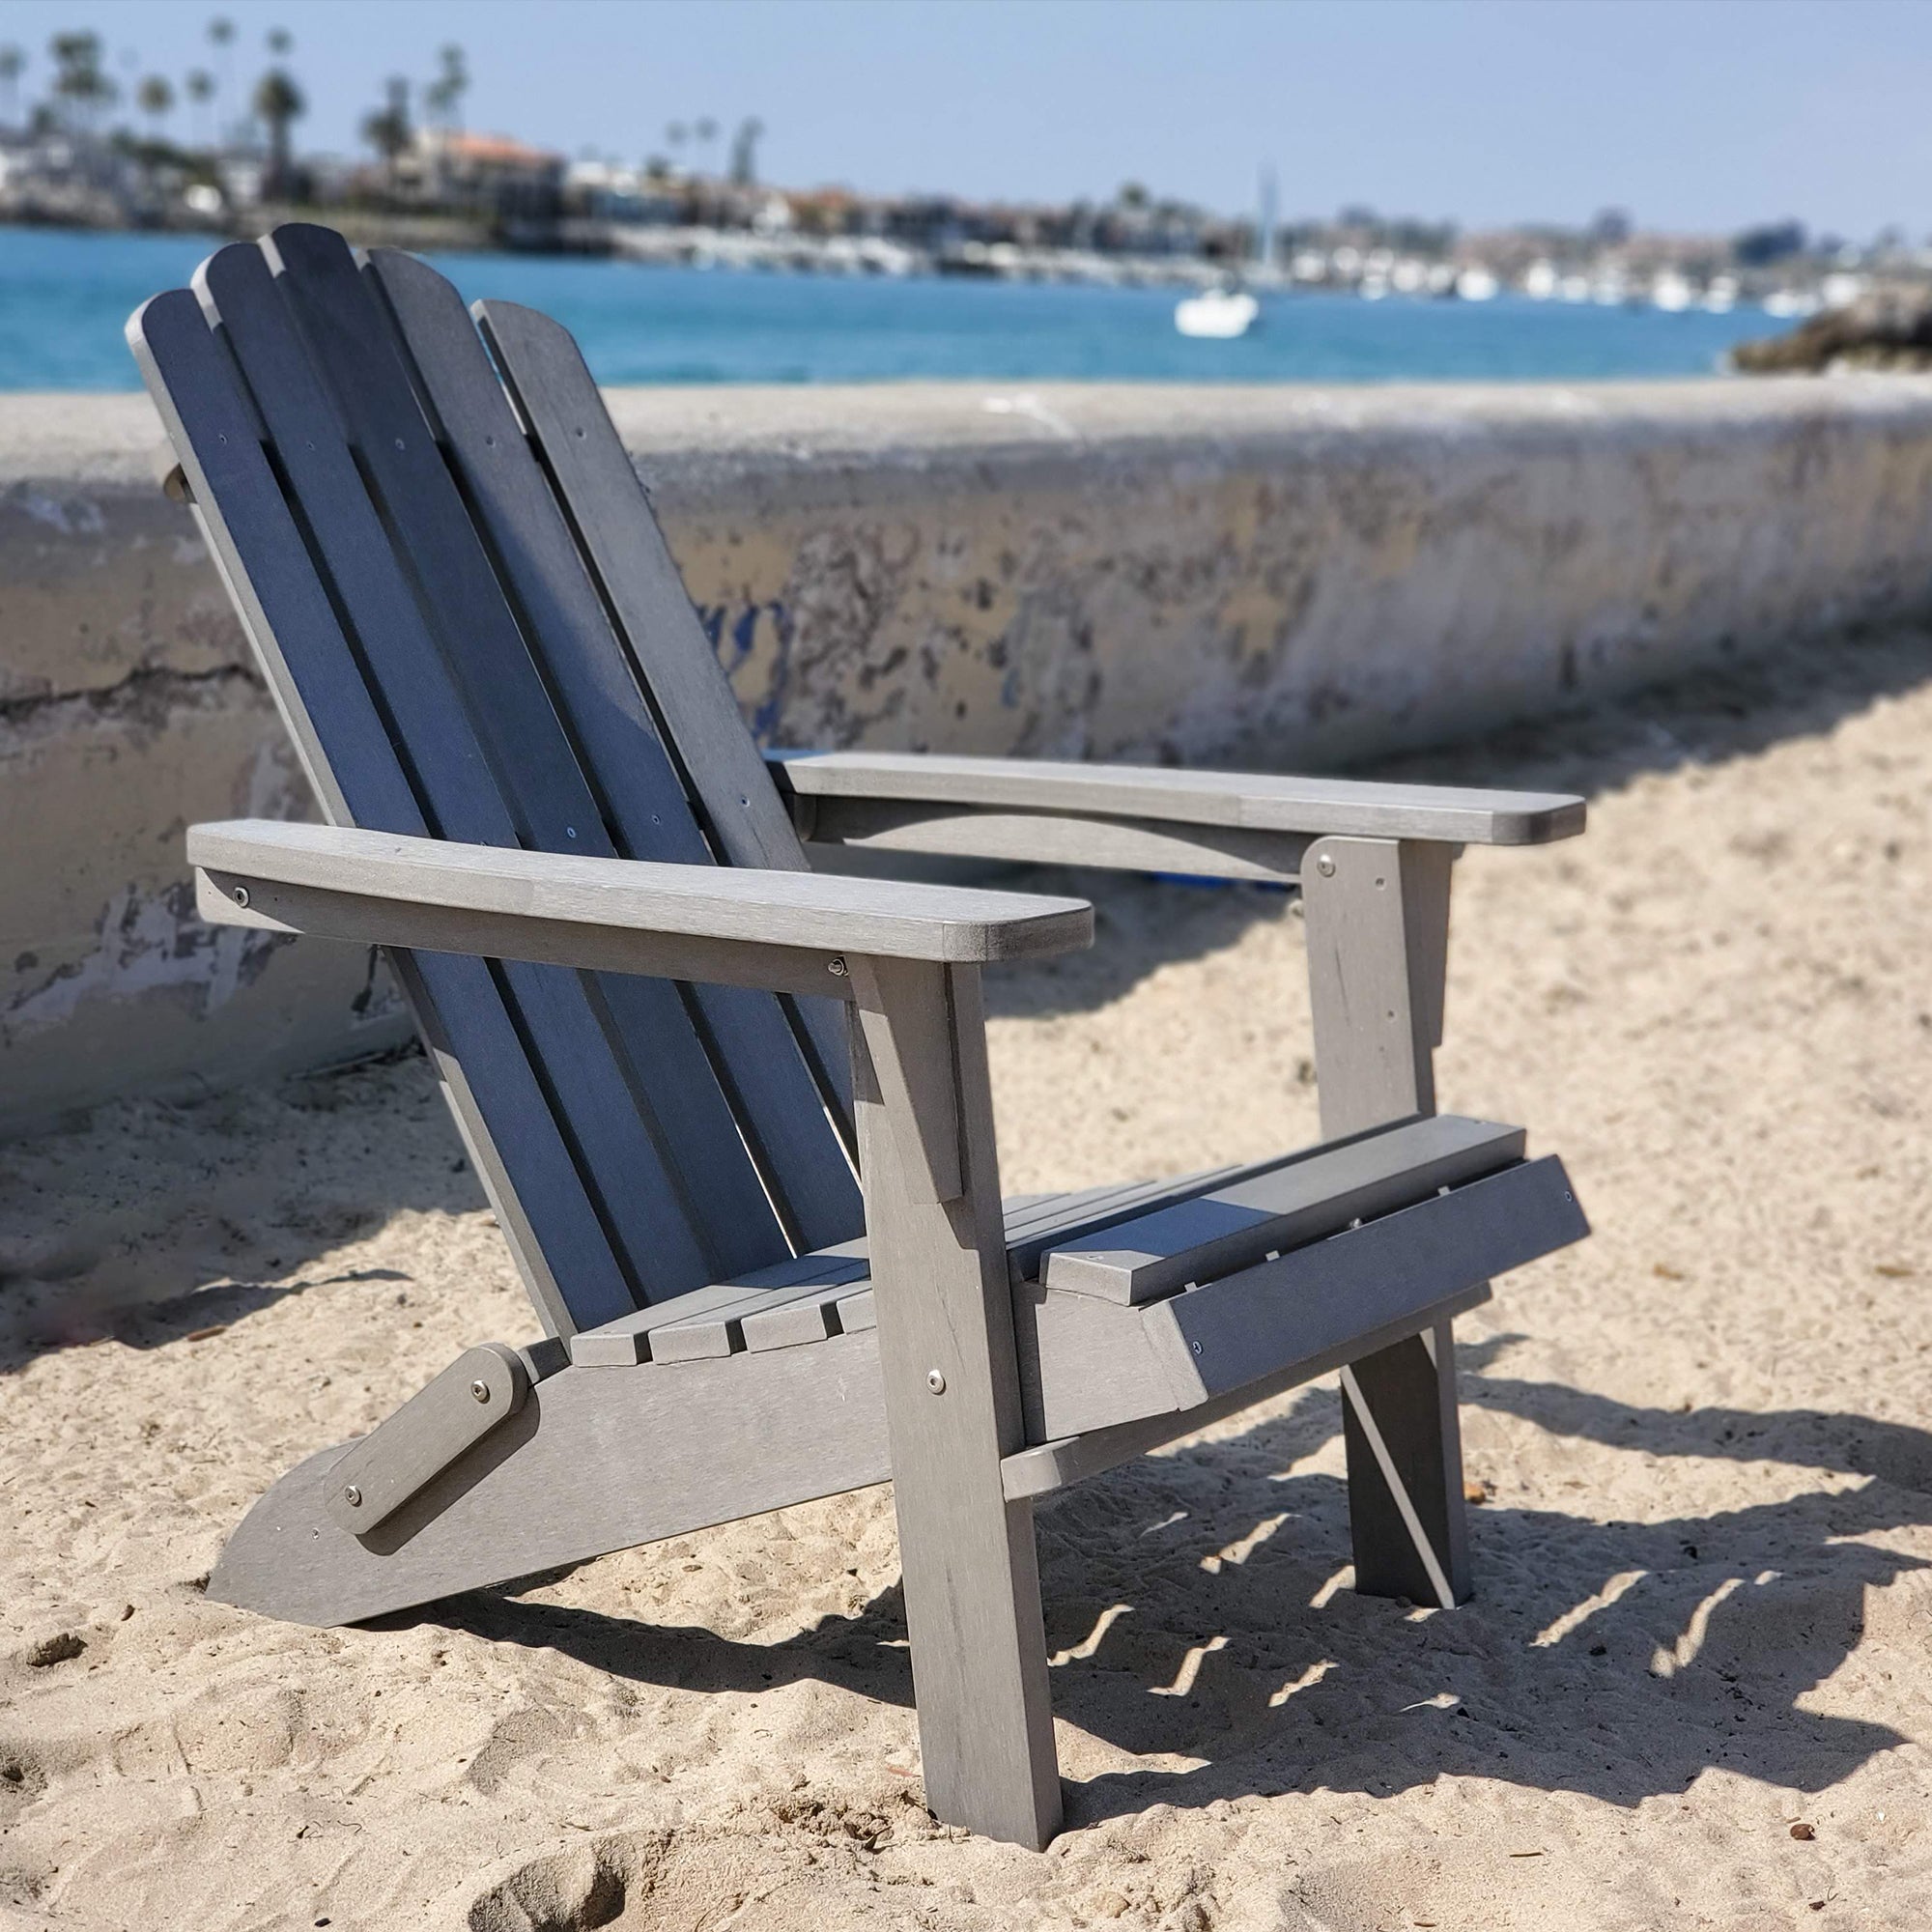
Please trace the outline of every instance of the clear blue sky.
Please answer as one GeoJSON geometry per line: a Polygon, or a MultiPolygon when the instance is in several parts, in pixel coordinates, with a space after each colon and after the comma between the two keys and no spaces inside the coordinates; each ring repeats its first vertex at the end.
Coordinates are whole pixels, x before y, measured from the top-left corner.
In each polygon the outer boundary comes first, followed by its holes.
{"type": "Polygon", "coordinates": [[[294,69],[312,104],[298,142],[348,153],[388,72],[426,77],[444,40],[465,45],[474,78],[465,120],[576,154],[593,149],[633,160],[663,147],[667,122],[758,115],[768,127],[760,169],[771,180],[1020,198],[1104,197],[1127,179],[1226,211],[1251,206],[1258,164],[1276,166],[1284,215],[1331,213],[1346,201],[1480,226],[1526,218],[1580,222],[1605,204],[1629,206],[1643,224],[1719,232],[1785,213],[1855,237],[1897,221],[1917,238],[1932,230],[1932,3],[1905,0],[5,0],[0,34],[30,51],[29,91],[44,78],[46,39],[59,29],[90,25],[108,41],[117,76],[213,65],[202,30],[216,10],[237,20],[237,91],[260,72],[269,27],[294,32],[294,69]]]}

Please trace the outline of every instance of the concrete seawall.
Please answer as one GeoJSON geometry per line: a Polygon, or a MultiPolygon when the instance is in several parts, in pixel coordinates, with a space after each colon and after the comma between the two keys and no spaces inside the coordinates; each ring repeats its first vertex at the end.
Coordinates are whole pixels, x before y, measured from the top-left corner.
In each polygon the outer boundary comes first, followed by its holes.
{"type": "MultiPolygon", "coordinates": [[[[759,736],[770,741],[1321,768],[1378,750],[1426,744],[1655,677],[1711,655],[1932,607],[1932,381],[1861,378],[1756,384],[1342,389],[951,385],[612,392],[612,410],[651,487],[693,594],[759,736]]],[[[303,787],[191,520],[156,489],[158,428],[144,397],[0,396],[0,1129],[32,1123],[120,1091],[196,1087],[347,1056],[399,1037],[402,1015],[363,952],[205,929],[193,918],[181,857],[182,829],[197,817],[302,811],[303,787]]]]}

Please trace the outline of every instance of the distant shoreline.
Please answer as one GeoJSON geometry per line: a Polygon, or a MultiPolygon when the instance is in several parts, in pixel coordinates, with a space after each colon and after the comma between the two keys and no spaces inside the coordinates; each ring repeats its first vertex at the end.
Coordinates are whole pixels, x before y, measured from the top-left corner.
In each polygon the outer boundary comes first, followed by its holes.
{"type": "MultiPolygon", "coordinates": [[[[443,229],[413,237],[469,297],[486,295],[554,312],[576,333],[600,383],[700,384],[963,381],[1013,386],[1001,403],[1020,410],[1029,384],[1062,382],[1278,383],[1497,382],[1690,378],[1718,373],[1735,343],[1766,331],[1761,312],[1742,309],[1731,315],[1539,302],[1506,292],[1486,302],[1400,298],[1372,301],[1335,291],[1259,292],[1260,320],[1242,340],[1192,340],[1178,333],[1173,286],[1102,286],[1079,280],[879,272],[707,272],[697,264],[644,274],[608,260],[502,250],[460,256],[469,236],[443,229]]],[[[157,291],[185,284],[199,260],[223,244],[218,231],[0,228],[0,390],[128,390],[138,380],[122,336],[127,315],[157,291]]],[[[361,232],[372,242],[401,239],[387,228],[361,232]]]]}
{"type": "Polygon", "coordinates": [[[587,252],[568,249],[535,250],[502,242],[486,223],[458,216],[402,214],[344,208],[325,211],[291,205],[267,205],[248,208],[226,219],[105,222],[77,219],[69,210],[43,217],[35,213],[0,212],[0,230],[119,236],[195,236],[248,241],[290,221],[320,221],[343,234],[355,247],[394,246],[414,252],[469,253],[587,252]]]}

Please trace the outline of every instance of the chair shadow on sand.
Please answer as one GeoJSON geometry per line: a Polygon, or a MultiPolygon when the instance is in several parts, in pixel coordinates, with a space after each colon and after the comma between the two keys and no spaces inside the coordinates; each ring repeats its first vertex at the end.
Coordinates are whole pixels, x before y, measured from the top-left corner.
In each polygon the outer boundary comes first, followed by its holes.
{"type": "MultiPolygon", "coordinates": [[[[1833,1472],[1838,1484],[1712,1515],[1605,1523],[1504,1502],[1473,1512],[1478,1598],[1446,1614],[1355,1596],[1346,1587],[1347,1502],[1340,1475],[1297,1467],[1333,1441],[1340,1420],[1333,1390],[1316,1389],[1244,1432],[1123,1467],[1067,1493],[1038,1519],[1057,1718],[1117,1751],[1152,1761],[1068,1783],[1069,1824],[1243,1796],[1328,1790],[1384,1796],[1447,1776],[1479,1776],[1626,1804],[1681,1792],[1702,1772],[1719,1769],[1774,1787],[1815,1794],[1906,1739],[1889,1726],[1804,1709],[1802,1700],[1847,1661],[1863,1635],[1866,1591],[1931,1565],[1859,1538],[1932,1522],[1932,1432],[1820,1411],[1658,1410],[1484,1372],[1516,1336],[1461,1349],[1464,1403],[1517,1415],[1553,1434],[1646,1456],[1743,1460],[1833,1472]]],[[[490,1641],[555,1649],[613,1677],[665,1687],[752,1693],[804,1678],[908,1706],[913,1688],[896,1586],[859,1610],[767,1646],[492,1591],[450,1601],[429,1615],[490,1641]]]]}

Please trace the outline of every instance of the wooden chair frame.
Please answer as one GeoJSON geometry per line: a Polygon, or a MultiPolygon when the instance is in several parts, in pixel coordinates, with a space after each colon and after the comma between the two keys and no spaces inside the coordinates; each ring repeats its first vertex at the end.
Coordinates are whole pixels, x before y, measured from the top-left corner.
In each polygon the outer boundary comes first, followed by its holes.
{"type": "MultiPolygon", "coordinates": [[[[659,652],[639,674],[721,865],[431,837],[399,793],[388,830],[357,826],[333,747],[279,626],[327,621],[313,601],[271,611],[273,534],[254,515],[271,486],[234,442],[272,445],[276,431],[237,412],[181,303],[159,298],[129,328],[181,461],[172,487],[196,509],[331,823],[198,825],[187,838],[202,913],[212,921],[387,947],[547,1331],[537,1344],[473,1348],[363,1441],[323,1451],[280,1481],[233,1536],[210,1594],[304,1622],[346,1622],[891,1477],[895,1485],[926,1795],[941,1819],[1040,1847],[1062,1820],[1032,1514],[1035,1499],[1322,1372],[1342,1370],[1356,1588],[1448,1606],[1469,1593],[1451,1324],[1499,1272],[1588,1232],[1558,1162],[1524,1159],[1520,1130],[1436,1116],[1431,1057],[1442,1031],[1451,863],[1465,843],[1536,844],[1581,830],[1582,803],[1564,796],[883,753],[753,753],[633,477],[581,440],[602,405],[553,324],[486,304],[482,318],[557,497],[616,627],[659,652]],[[1294,883],[1303,896],[1323,1143],[1307,1154],[1174,1182],[1003,1206],[987,1073],[980,968],[1090,945],[1093,914],[1083,900],[812,873],[798,842],[1294,883]],[[704,1004],[704,987],[777,993],[833,1119],[841,1111],[826,1013],[851,1015],[850,1111],[863,1191],[863,1236],[815,1239],[810,1187],[775,1185],[791,1257],[633,1304],[588,1299],[517,1185],[526,1101],[484,1094],[471,1075],[479,1015],[534,981],[462,978],[473,961],[638,984],[677,981],[717,1052],[752,1009],[704,1004]]],[[[411,342],[441,340],[445,286],[404,257],[369,261],[411,342]]],[[[528,639],[544,629],[532,593],[578,567],[554,536],[549,579],[518,579],[525,557],[494,531],[528,639]]],[[[293,229],[274,238],[354,309],[333,244],[293,229]]],[[[256,299],[259,264],[224,270],[235,306],[256,299]]],[[[526,505],[508,531],[554,532],[554,510],[526,505]]],[[[453,464],[464,429],[438,396],[453,464]]],[[[391,460],[365,430],[364,468],[391,460]]]]}

